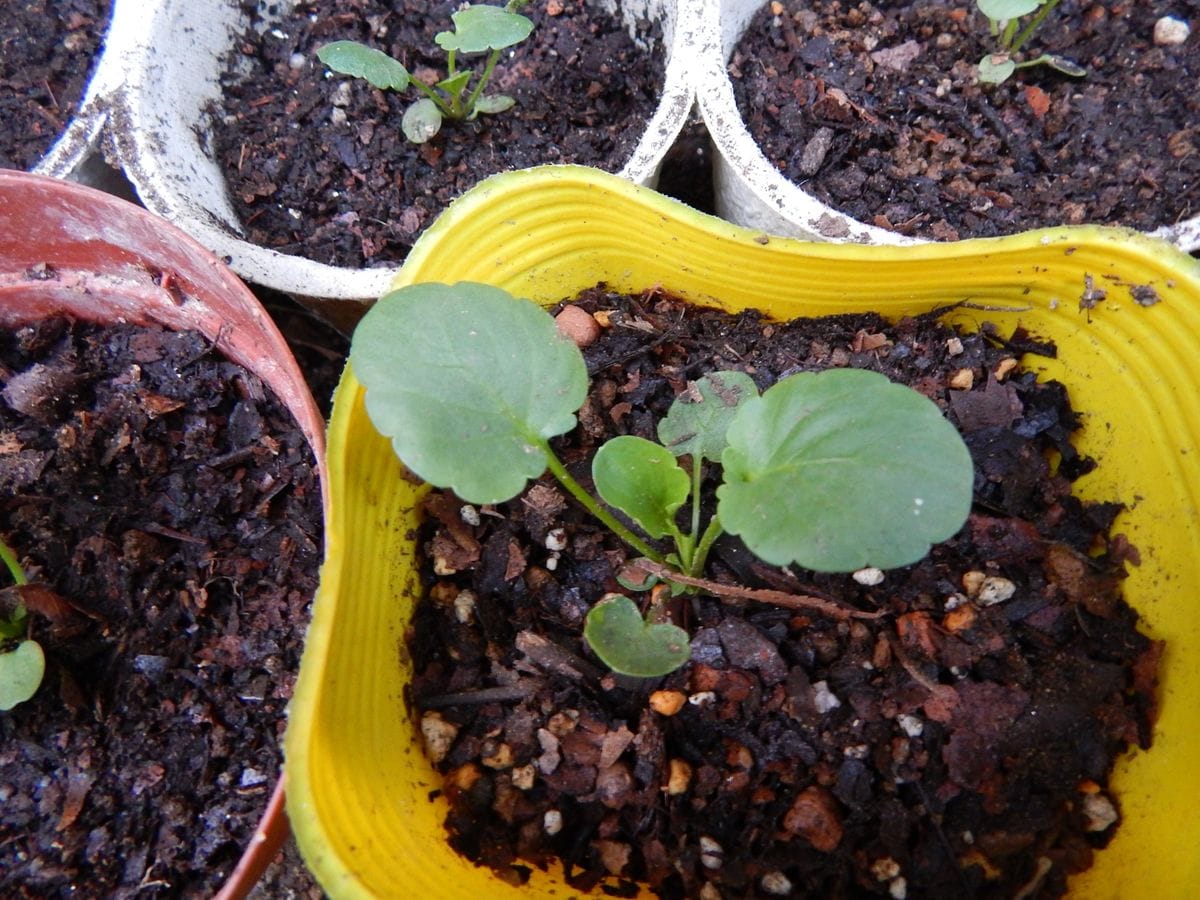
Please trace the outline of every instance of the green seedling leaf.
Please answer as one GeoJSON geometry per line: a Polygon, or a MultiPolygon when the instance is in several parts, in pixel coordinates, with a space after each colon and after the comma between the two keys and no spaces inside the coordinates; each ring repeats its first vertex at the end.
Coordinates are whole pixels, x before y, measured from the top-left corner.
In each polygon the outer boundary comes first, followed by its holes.
{"type": "Polygon", "coordinates": [[[744,373],[731,371],[709,373],[690,385],[689,389],[675,399],[665,418],[660,421],[658,428],[659,441],[675,456],[698,455],[711,461],[719,461],[726,444],[726,431],[739,407],[747,400],[759,394],[753,379],[744,373]]]}
{"type": "Polygon", "coordinates": [[[24,606],[18,605],[11,615],[0,615],[0,641],[11,640],[22,637],[27,631],[27,614],[24,606]]]}
{"type": "Polygon", "coordinates": [[[452,488],[462,499],[475,504],[502,502],[520,493],[529,479],[539,477],[548,465],[546,441],[573,428],[587,391],[587,370],[578,347],[560,335],[551,317],[537,305],[489,285],[462,282],[454,285],[428,283],[408,286],[382,297],[360,322],[353,337],[349,362],[366,389],[366,409],[375,427],[392,441],[396,453],[415,473],[436,486],[452,488]]]}
{"type": "Polygon", "coordinates": [[[0,711],[10,710],[18,704],[29,700],[36,692],[44,676],[45,664],[43,651],[37,641],[25,640],[18,644],[14,650],[0,653],[0,711]]]}
{"type": "Polygon", "coordinates": [[[690,494],[690,478],[678,465],[671,452],[659,445],[640,437],[626,435],[613,438],[602,446],[593,459],[592,474],[596,489],[604,501],[629,515],[650,536],[657,539],[673,532],[675,514],[690,494]]]}
{"type": "Polygon", "coordinates": [[[1087,69],[1068,59],[1056,54],[1044,54],[1022,65],[1034,65],[1043,64],[1063,74],[1073,77],[1086,77],[1087,69]]]}
{"type": "Polygon", "coordinates": [[[586,618],[584,636],[588,644],[601,660],[615,672],[636,677],[656,677],[670,673],[686,663],[690,657],[690,643],[687,633],[683,629],[668,623],[649,623],[644,620],[635,603],[621,594],[609,594],[592,607],[586,618]]]}
{"type": "Polygon", "coordinates": [[[400,91],[406,88],[411,80],[406,68],[399,62],[383,52],[354,41],[343,40],[324,45],[317,52],[318,59],[330,68],[342,74],[363,78],[377,88],[400,91]]]}
{"type": "Polygon", "coordinates": [[[849,572],[868,566],[892,568],[914,562],[927,554],[931,544],[952,536],[962,525],[971,507],[973,464],[961,437],[931,400],[874,372],[850,369],[792,375],[743,405],[730,426],[723,461],[725,482],[718,490],[718,517],[727,531],[740,535],[752,553],[775,565],[797,564],[816,571],[849,572]]]}
{"type": "Polygon", "coordinates": [[[413,143],[420,144],[427,142],[439,132],[443,121],[443,115],[434,101],[428,98],[421,98],[407,107],[402,117],[401,124],[401,129],[407,139],[413,143]]]}
{"type": "Polygon", "coordinates": [[[452,97],[461,94],[466,87],[472,77],[473,73],[468,69],[440,81],[435,85],[452,97]]]}
{"type": "Polygon", "coordinates": [[[476,114],[498,114],[506,111],[515,105],[515,100],[507,95],[496,94],[481,96],[476,100],[473,111],[476,114]]]}
{"type": "Polygon", "coordinates": [[[532,32],[534,25],[529,18],[497,7],[484,5],[473,5],[452,14],[451,18],[454,26],[454,31],[444,31],[437,34],[434,39],[440,47],[448,51],[453,50],[466,54],[498,50],[520,43],[532,32]]]}
{"type": "Polygon", "coordinates": [[[1017,68],[1016,63],[1006,54],[988,54],[979,61],[978,66],[980,83],[999,84],[1007,80],[1017,68]]]}
{"type": "Polygon", "coordinates": [[[644,563],[648,561],[643,558],[636,558],[625,563],[615,575],[617,582],[626,589],[637,592],[649,591],[659,583],[659,578],[644,568],[644,563]]]}
{"type": "Polygon", "coordinates": [[[1046,0],[976,0],[976,5],[987,18],[996,21],[1003,21],[1015,19],[1033,12],[1043,4],[1046,0]]]}

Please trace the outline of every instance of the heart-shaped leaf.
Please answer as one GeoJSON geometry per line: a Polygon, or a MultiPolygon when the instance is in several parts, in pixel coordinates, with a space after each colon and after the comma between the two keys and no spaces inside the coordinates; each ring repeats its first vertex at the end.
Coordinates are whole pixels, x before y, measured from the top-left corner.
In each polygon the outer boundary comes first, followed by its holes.
{"type": "Polygon", "coordinates": [[[758,395],[758,390],[752,378],[745,373],[733,371],[721,371],[711,373],[690,384],[688,390],[676,398],[665,417],[658,424],[658,438],[674,456],[699,455],[711,461],[719,461],[726,444],[726,433],[729,425],[741,404],[748,399],[758,395]]]}
{"type": "Polygon", "coordinates": [[[317,58],[330,68],[342,74],[363,78],[379,89],[404,90],[411,80],[407,69],[399,62],[383,52],[354,41],[343,40],[326,44],[317,51],[317,58]]]}
{"type": "Polygon", "coordinates": [[[983,57],[978,63],[979,77],[980,82],[992,84],[1001,84],[1010,77],[1016,69],[1016,63],[1006,54],[990,54],[983,57]]]}
{"type": "Polygon", "coordinates": [[[548,463],[546,440],[570,430],[587,391],[587,369],[578,347],[560,334],[551,317],[537,305],[491,286],[464,282],[452,286],[428,283],[408,286],[381,298],[356,327],[349,358],[353,371],[366,388],[366,409],[375,427],[392,441],[396,453],[419,476],[437,486],[451,488],[465,501],[477,504],[501,502],[519,494],[529,479],[542,475],[548,463]]]}
{"type": "Polygon", "coordinates": [[[663,447],[640,437],[626,435],[616,437],[605,443],[593,457],[592,474],[598,492],[604,501],[629,515],[650,536],[656,538],[672,533],[674,529],[674,515],[687,499],[690,491],[690,478],[677,464],[674,456],[663,447]]]}
{"type": "Polygon", "coordinates": [[[995,21],[1003,21],[1018,18],[1032,12],[1042,5],[1047,0],[976,0],[976,4],[982,13],[988,18],[995,21]]]}
{"type": "Polygon", "coordinates": [[[45,664],[43,651],[37,641],[25,640],[18,644],[14,650],[0,653],[0,710],[8,710],[32,697],[40,685],[44,674],[45,664]]]}
{"type": "Polygon", "coordinates": [[[931,400],[874,372],[847,369],[791,375],[742,407],[728,430],[729,445],[722,457],[725,483],[718,489],[718,517],[726,530],[741,536],[751,552],[775,565],[797,564],[816,571],[849,572],[868,566],[892,568],[916,561],[927,553],[931,544],[952,536],[962,525],[971,507],[973,464],[960,435],[931,400]]]}
{"type": "Polygon", "coordinates": [[[436,43],[444,50],[453,50],[466,54],[502,49],[517,44],[529,36],[533,29],[533,22],[528,18],[495,6],[473,5],[452,14],[454,31],[442,31],[435,36],[436,43]]]}
{"type": "Polygon", "coordinates": [[[686,632],[674,625],[665,623],[646,623],[633,600],[619,594],[608,594],[591,608],[586,618],[584,633],[586,641],[599,658],[615,672],[636,677],[656,677],[670,673],[687,662],[690,657],[690,642],[686,632]]]}

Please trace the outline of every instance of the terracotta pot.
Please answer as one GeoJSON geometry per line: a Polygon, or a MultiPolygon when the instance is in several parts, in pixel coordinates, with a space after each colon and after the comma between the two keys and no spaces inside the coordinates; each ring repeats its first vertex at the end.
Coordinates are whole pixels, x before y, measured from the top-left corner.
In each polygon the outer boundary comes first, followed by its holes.
{"type": "MultiPolygon", "coordinates": [[[[1070,882],[1074,897],[1168,897],[1200,894],[1200,820],[1193,814],[1200,781],[1190,742],[1200,729],[1200,620],[1193,597],[1200,572],[1200,374],[1200,265],[1167,244],[1101,227],[1051,229],[1007,238],[901,248],[849,246],[763,238],[601,173],[575,167],[549,167],[497,176],[457,200],[414,247],[396,283],[480,281],[549,305],[604,280],[613,290],[637,292],[656,285],[690,300],[734,310],[756,305],[775,317],[877,311],[891,318],[922,313],[969,297],[989,310],[958,309],[949,318],[970,327],[986,319],[1008,330],[1019,324],[1058,344],[1059,358],[1028,363],[1066,384],[1087,422],[1078,447],[1103,465],[1076,485],[1079,495],[1128,502],[1117,528],[1143,549],[1143,564],[1130,572],[1125,593],[1153,636],[1167,639],[1155,747],[1121,760],[1112,781],[1125,821],[1094,867],[1070,882]],[[1085,315],[1078,304],[1088,278],[1108,287],[1108,299],[1085,315]],[[1161,302],[1142,307],[1131,290],[1152,287],[1161,302]]],[[[411,667],[401,648],[417,593],[415,530],[423,487],[414,485],[365,414],[363,390],[349,368],[337,392],[329,436],[331,505],[326,534],[326,558],[285,739],[291,819],[303,856],[331,896],[546,897],[574,894],[556,874],[534,870],[530,884],[516,889],[458,856],[444,840],[445,802],[430,799],[442,781],[425,757],[403,698],[411,667]]]]}
{"type": "MultiPolygon", "coordinates": [[[[328,482],[325,472],[324,423],[298,366],[281,334],[257,300],[229,269],[193,240],[143,209],[104,193],[61,180],[0,170],[0,326],[11,329],[47,316],[60,315],[102,323],[126,322],[200,331],[230,359],[256,374],[288,408],[305,435],[316,459],[323,492],[328,482]],[[28,273],[43,264],[54,277],[31,277],[28,273]]],[[[257,880],[288,834],[281,778],[253,837],[221,894],[225,897],[242,897],[257,880]]]]}
{"type": "MultiPolygon", "coordinates": [[[[699,17],[694,36],[696,57],[693,75],[699,107],[714,144],[713,164],[716,213],[732,222],[776,234],[818,240],[892,245],[923,242],[856,220],[828,205],[789,180],[766,158],[745,124],[738,110],[726,64],[757,10],[763,6],[762,0],[698,0],[699,17]]],[[[1200,249],[1200,214],[1156,229],[1151,235],[1168,241],[1186,250],[1200,249]]]]}
{"type": "MultiPolygon", "coordinates": [[[[229,201],[225,179],[206,138],[206,105],[219,99],[223,59],[249,21],[244,5],[232,0],[155,0],[143,14],[146,24],[129,57],[121,103],[123,113],[113,133],[124,169],[147,207],[175,223],[227,261],[236,272],[249,281],[298,296],[324,300],[374,300],[395,275],[395,267],[353,269],[333,266],[255,245],[243,239],[241,225],[229,201]],[[187,33],[187,41],[177,40],[180,33],[187,33]]],[[[683,51],[684,28],[677,26],[676,0],[600,0],[606,8],[617,10],[626,21],[649,17],[662,23],[667,66],[659,105],[621,175],[637,183],[653,183],[664,158],[692,108],[693,93],[685,75],[689,54],[683,51]]]]}

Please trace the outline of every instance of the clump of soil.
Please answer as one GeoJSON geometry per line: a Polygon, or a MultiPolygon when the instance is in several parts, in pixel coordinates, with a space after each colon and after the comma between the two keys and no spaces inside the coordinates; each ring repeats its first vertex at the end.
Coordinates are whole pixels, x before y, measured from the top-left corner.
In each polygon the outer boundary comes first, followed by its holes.
{"type": "Polygon", "coordinates": [[[593,382],[577,428],[556,446],[574,476],[587,485],[591,454],[618,432],[655,438],[656,424],[688,382],[713,369],[745,370],[763,390],[788,373],[843,365],[876,370],[933,398],[962,433],[976,465],[975,508],[963,529],[917,564],[888,572],[881,583],[762,565],[729,535],[717,543],[708,575],[717,581],[811,596],[881,616],[867,619],[700,596],[683,601],[679,616],[694,638],[690,663],[662,679],[634,680],[607,673],[580,636],[585,613],[604,593],[621,589],[615,577],[632,552],[603,532],[553,482],[543,479],[510,503],[470,510],[450,493],[434,492],[427,502],[428,597],[417,606],[409,642],[416,673],[409,692],[431,757],[445,775],[449,840],[458,851],[513,881],[558,859],[572,887],[632,896],[639,881],[666,897],[698,897],[711,885],[724,897],[798,896],[1041,897],[1062,894],[1068,874],[1086,868],[1117,827],[1119,800],[1106,788],[1112,763],[1129,745],[1149,746],[1160,645],[1137,632],[1137,616],[1119,596],[1124,566],[1137,552],[1110,530],[1118,505],[1084,505],[1070,495],[1071,480],[1092,467],[1069,440],[1080,423],[1062,387],[1016,366],[1022,353],[1053,351],[1025,334],[957,333],[932,315],[891,324],[869,315],[778,323],[691,307],[652,293],[631,299],[597,288],[577,300],[587,311],[606,310],[611,327],[585,354],[593,382]]]}
{"type": "Polygon", "coordinates": [[[1200,213],[1200,94],[1200,43],[1194,34],[1179,46],[1155,46],[1154,24],[1162,15],[1188,15],[1180,5],[1152,0],[1132,0],[1116,5],[1095,0],[1065,0],[1040,27],[1026,49],[1026,57],[1055,52],[1087,68],[1086,78],[1070,78],[1043,66],[1020,70],[999,87],[977,84],[973,67],[986,53],[993,52],[985,18],[968,2],[936,2],[893,4],[844,3],[839,0],[788,0],[763,6],[748,28],[729,63],[740,111],[766,156],[789,178],[823,202],[857,219],[903,233],[945,240],[1012,233],[1034,227],[1093,222],[1150,230],[1200,213]]]}
{"type": "Polygon", "coordinates": [[[260,18],[256,2],[244,2],[252,17],[223,78],[224,108],[216,114],[216,150],[249,240],[288,253],[347,267],[400,262],[420,233],[446,204],[489,174],[545,163],[581,163],[616,172],[628,159],[656,106],[665,64],[662,34],[656,25],[642,24],[634,41],[618,18],[583,0],[556,0],[524,10],[535,23],[534,35],[505,55],[492,77],[489,90],[514,96],[517,108],[499,116],[482,116],[469,123],[446,123],[439,135],[425,145],[410,144],[399,129],[404,109],[418,96],[412,88],[401,94],[376,90],[364,81],[327,73],[314,54],[323,44],[342,39],[359,40],[394,56],[419,77],[445,69],[445,59],[433,38],[448,28],[457,2],[304,0],[279,22],[260,18]]]}
{"type": "Polygon", "coordinates": [[[103,0],[9,0],[0,16],[0,123],[0,168],[30,170],[45,154],[66,127],[84,93],[108,23],[111,3],[103,0]]]}
{"type": "Polygon", "coordinates": [[[0,527],[33,579],[61,595],[65,604],[50,618],[35,614],[33,634],[47,653],[47,675],[36,697],[0,717],[0,889],[5,896],[42,897],[82,890],[90,895],[211,896],[230,872],[251,836],[279,773],[279,744],[317,576],[322,536],[320,494],[312,452],[287,411],[254,375],[226,360],[199,335],[128,326],[110,328],[55,320],[0,335],[0,527]]]}

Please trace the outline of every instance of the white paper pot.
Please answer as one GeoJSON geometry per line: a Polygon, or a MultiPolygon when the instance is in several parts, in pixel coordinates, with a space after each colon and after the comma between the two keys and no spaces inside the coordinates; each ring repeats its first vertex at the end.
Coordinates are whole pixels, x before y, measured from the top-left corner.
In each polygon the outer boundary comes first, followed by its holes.
{"type": "MultiPolygon", "coordinates": [[[[208,141],[206,107],[219,97],[222,59],[247,24],[247,17],[237,0],[145,0],[140,16],[145,24],[131,51],[111,136],[124,169],[145,206],[177,224],[223,259],[246,280],[299,297],[321,300],[374,300],[387,289],[398,267],[349,269],[284,254],[247,242],[227,194],[227,185],[208,141]]],[[[635,183],[654,184],[664,156],[684,124],[693,102],[693,92],[687,78],[686,53],[679,47],[686,29],[677,28],[676,0],[603,0],[631,23],[637,18],[657,20],[662,27],[667,63],[660,103],[630,159],[619,174],[635,183]]]]}
{"type": "MultiPolygon", "coordinates": [[[[881,244],[907,244],[923,242],[857,220],[832,208],[784,177],[762,153],[738,110],[726,64],[754,15],[765,0],[698,0],[698,22],[694,36],[696,57],[694,82],[697,92],[697,101],[714,146],[713,167],[716,214],[735,223],[770,233],[824,241],[881,244]]],[[[1200,215],[1156,229],[1151,235],[1170,241],[1185,250],[1200,250],[1200,215]]]]}

